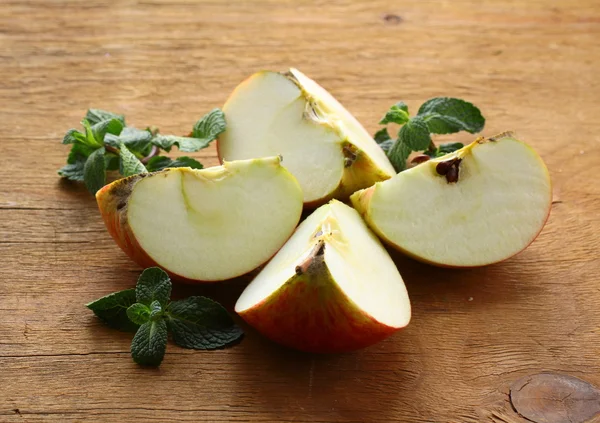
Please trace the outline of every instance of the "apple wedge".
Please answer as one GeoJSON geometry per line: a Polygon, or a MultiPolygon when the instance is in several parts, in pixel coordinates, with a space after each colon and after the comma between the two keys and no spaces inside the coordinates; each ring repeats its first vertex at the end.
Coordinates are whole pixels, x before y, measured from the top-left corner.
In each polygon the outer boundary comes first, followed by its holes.
{"type": "Polygon", "coordinates": [[[368,187],[376,182],[388,179],[396,174],[385,154],[361,125],[331,94],[296,69],[291,69],[286,73],[265,71],[254,74],[236,88],[223,107],[227,120],[227,130],[218,137],[218,152],[221,160],[235,160],[274,155],[283,155],[284,165],[298,180],[304,192],[304,201],[308,207],[317,207],[332,198],[345,200],[356,190],[368,187]]]}
{"type": "Polygon", "coordinates": [[[386,181],[351,195],[352,204],[362,215],[370,227],[387,243],[412,257],[431,264],[448,267],[474,267],[496,263],[511,257],[526,248],[540,233],[549,215],[552,198],[550,177],[544,162],[532,148],[514,138],[510,132],[486,140],[481,138],[453,153],[421,164],[386,181]]]}
{"type": "Polygon", "coordinates": [[[341,352],[354,350],[374,344],[407,325],[411,315],[410,302],[402,279],[394,263],[378,239],[367,227],[356,211],[340,202],[333,200],[315,211],[301,224],[291,238],[242,293],[235,306],[236,312],[252,326],[272,340],[287,346],[308,352],[341,352]]]}
{"type": "Polygon", "coordinates": [[[279,157],[242,161],[226,162],[221,166],[198,170],[187,168],[173,168],[149,174],[140,174],[116,181],[98,191],[96,197],[101,213],[109,232],[121,248],[141,267],[160,266],[176,279],[193,282],[225,280],[247,273],[270,259],[292,234],[299,221],[302,210],[302,191],[296,180],[280,163],[279,157]]]}

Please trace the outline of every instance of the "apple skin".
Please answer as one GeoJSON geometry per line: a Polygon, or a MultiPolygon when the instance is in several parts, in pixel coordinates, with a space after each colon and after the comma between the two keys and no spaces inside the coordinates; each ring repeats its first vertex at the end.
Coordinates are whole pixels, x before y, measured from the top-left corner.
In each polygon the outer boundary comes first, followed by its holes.
{"type": "Polygon", "coordinates": [[[370,346],[388,337],[403,328],[392,327],[379,322],[356,306],[336,284],[321,256],[305,273],[294,275],[276,291],[267,298],[253,307],[238,313],[245,321],[265,336],[273,341],[294,349],[315,353],[334,353],[349,352],[370,346]]]}
{"type": "MultiPolygon", "coordinates": [[[[117,180],[105,186],[96,193],[96,197],[100,212],[109,233],[121,249],[136,263],[143,268],[158,266],[162,268],[142,249],[132,231],[127,221],[127,201],[136,183],[152,174],[139,174],[117,180]]],[[[210,281],[205,282],[186,278],[166,269],[162,269],[166,271],[173,280],[180,282],[192,284],[199,283],[210,283],[210,281]]],[[[168,168],[160,172],[169,172],[168,168]]]]}
{"type": "MultiPolygon", "coordinates": [[[[369,213],[371,200],[378,184],[376,184],[368,188],[354,193],[350,198],[352,206],[358,211],[369,227],[385,243],[391,247],[399,251],[407,256],[423,263],[443,268],[456,269],[467,269],[480,267],[482,266],[458,266],[438,263],[429,261],[406,250],[393,242],[384,235],[374,223],[371,218],[369,213]]],[[[509,256],[485,265],[497,264],[517,255],[523,251],[539,236],[548,220],[551,212],[551,204],[550,202],[544,222],[539,230],[522,249],[509,256]]],[[[544,163],[542,163],[546,171],[548,180],[551,181],[549,173],[544,163]]],[[[418,165],[419,166],[426,165],[426,162],[418,165]]],[[[550,183],[550,193],[552,190],[550,183]]],[[[444,160],[443,156],[440,160],[444,160]]]]}

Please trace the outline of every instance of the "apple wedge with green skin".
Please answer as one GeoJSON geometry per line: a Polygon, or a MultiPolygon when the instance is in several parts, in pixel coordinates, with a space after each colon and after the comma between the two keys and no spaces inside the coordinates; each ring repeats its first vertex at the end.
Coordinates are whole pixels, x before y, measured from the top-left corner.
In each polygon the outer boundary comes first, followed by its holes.
{"type": "Polygon", "coordinates": [[[234,160],[273,155],[283,155],[285,165],[298,180],[304,192],[304,201],[309,208],[326,203],[331,198],[346,200],[356,190],[368,187],[376,182],[388,179],[396,174],[386,155],[356,119],[326,90],[295,68],[286,73],[265,71],[256,73],[239,85],[230,96],[223,108],[227,121],[227,130],[218,137],[218,153],[221,160],[234,160]]]}
{"type": "Polygon", "coordinates": [[[369,346],[385,338],[407,325],[411,315],[410,302],[402,279],[394,263],[383,246],[354,209],[335,199],[315,211],[300,225],[292,237],[247,287],[236,303],[235,310],[248,323],[271,340],[296,349],[311,352],[326,353],[350,351],[369,346]]]}
{"type": "Polygon", "coordinates": [[[427,161],[388,180],[351,195],[351,203],[361,214],[371,229],[390,245],[412,257],[430,264],[446,267],[476,267],[503,261],[525,249],[540,233],[550,213],[552,196],[550,176],[544,162],[532,148],[517,139],[509,132],[487,139],[481,138],[457,151],[439,158],[427,161]]]}
{"type": "Polygon", "coordinates": [[[247,273],[269,260],[293,233],[300,219],[303,205],[301,188],[294,177],[280,163],[280,156],[260,159],[226,162],[220,166],[199,170],[188,168],[172,168],[149,174],[141,174],[118,180],[102,188],[96,195],[101,214],[110,233],[120,247],[141,267],[159,266],[176,279],[189,282],[218,281],[232,278],[247,273]]]}

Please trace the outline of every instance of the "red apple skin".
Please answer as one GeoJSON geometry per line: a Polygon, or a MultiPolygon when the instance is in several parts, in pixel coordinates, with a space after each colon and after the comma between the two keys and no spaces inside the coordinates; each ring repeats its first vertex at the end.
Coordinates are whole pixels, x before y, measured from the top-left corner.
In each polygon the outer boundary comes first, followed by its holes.
{"type": "MultiPolygon", "coordinates": [[[[144,178],[154,174],[139,174],[115,181],[105,186],[96,193],[97,202],[104,222],[108,231],[119,247],[136,263],[143,268],[153,267],[156,266],[160,267],[143,249],[138,242],[127,222],[127,202],[135,184],[144,178]]],[[[215,281],[202,281],[189,279],[163,268],[173,280],[180,282],[192,284],[201,283],[210,283],[215,281]]],[[[169,172],[168,168],[160,172],[169,172]]]]}
{"type": "Polygon", "coordinates": [[[359,309],[341,290],[326,270],[326,279],[312,276],[308,273],[294,276],[268,298],[251,308],[238,313],[245,321],[269,339],[288,347],[303,351],[317,353],[336,353],[353,351],[375,344],[401,329],[383,324],[359,309]]]}

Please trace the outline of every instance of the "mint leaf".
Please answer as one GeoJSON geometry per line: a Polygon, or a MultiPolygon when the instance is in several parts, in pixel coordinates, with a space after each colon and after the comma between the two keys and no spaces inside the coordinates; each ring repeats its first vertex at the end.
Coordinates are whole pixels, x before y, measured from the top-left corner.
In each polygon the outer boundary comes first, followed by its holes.
{"type": "Polygon", "coordinates": [[[126,312],[129,319],[134,323],[138,325],[142,325],[150,320],[150,315],[151,311],[149,307],[143,304],[139,303],[135,303],[128,308],[126,312]]]}
{"type": "Polygon", "coordinates": [[[142,130],[131,127],[126,127],[117,135],[107,134],[103,141],[114,148],[118,148],[122,142],[130,151],[136,151],[140,152],[146,149],[150,144],[152,140],[152,134],[147,130],[142,130]]]}
{"type": "Polygon", "coordinates": [[[106,172],[104,154],[106,149],[102,148],[99,148],[90,155],[85,162],[83,169],[83,174],[85,185],[89,192],[95,195],[97,191],[105,185],[106,181],[106,172]]]}
{"type": "Polygon", "coordinates": [[[162,135],[158,134],[152,139],[152,143],[165,151],[169,152],[174,145],[178,147],[180,151],[187,152],[194,152],[207,147],[213,139],[205,139],[185,137],[170,135],[162,135]]]}
{"type": "Polygon", "coordinates": [[[144,269],[137,282],[136,289],[136,294],[137,302],[150,306],[154,301],[158,301],[164,308],[169,300],[171,293],[172,285],[168,274],[158,267],[144,269]]]}
{"type": "Polygon", "coordinates": [[[150,320],[155,320],[159,319],[163,317],[163,308],[159,300],[154,300],[150,305],[150,320]]]}
{"type": "Polygon", "coordinates": [[[112,171],[119,170],[120,161],[120,157],[119,156],[112,153],[106,153],[104,157],[105,159],[105,167],[107,171],[112,171]]]}
{"type": "Polygon", "coordinates": [[[464,143],[455,142],[457,143],[446,143],[442,144],[438,147],[436,156],[438,157],[451,153],[460,149],[464,147],[464,143]]]}
{"type": "Polygon", "coordinates": [[[102,121],[114,119],[119,120],[122,124],[123,127],[126,126],[125,119],[124,115],[117,114],[99,109],[89,109],[86,114],[85,119],[91,124],[89,125],[94,125],[102,121]]]}
{"type": "Polygon", "coordinates": [[[59,169],[58,173],[60,176],[73,181],[84,181],[84,167],[85,161],[78,161],[78,162],[66,165],[59,169]]]}
{"type": "Polygon", "coordinates": [[[86,304],[86,307],[93,311],[95,315],[103,321],[109,327],[123,331],[128,331],[133,332],[137,330],[138,325],[130,321],[127,315],[127,310],[131,305],[135,303],[136,299],[135,289],[128,289],[122,291],[110,294],[90,303],[86,304]]]}
{"type": "Polygon", "coordinates": [[[129,176],[141,173],[147,173],[146,169],[139,159],[132,153],[131,153],[123,143],[120,143],[119,147],[120,151],[120,173],[124,176],[129,176]]]}
{"type": "Polygon", "coordinates": [[[394,140],[392,140],[388,132],[387,128],[382,128],[382,129],[376,132],[374,136],[374,139],[382,149],[383,151],[387,153],[394,143],[394,140]]]}
{"type": "Polygon", "coordinates": [[[81,122],[84,127],[85,131],[85,140],[83,143],[88,146],[94,148],[99,148],[103,146],[103,144],[97,141],[95,137],[92,129],[89,122],[85,119],[81,122]]]}
{"type": "Polygon", "coordinates": [[[84,134],[79,131],[75,129],[71,129],[67,131],[67,132],[63,138],[62,144],[71,144],[78,143],[85,144],[87,140],[85,134],[84,134]]]}
{"type": "Polygon", "coordinates": [[[420,151],[425,150],[431,145],[431,137],[429,129],[423,118],[418,116],[415,116],[408,121],[404,126],[402,126],[398,134],[399,140],[407,147],[414,151],[420,151]]]}
{"type": "Polygon", "coordinates": [[[485,119],[478,108],[472,104],[461,99],[445,97],[437,97],[429,100],[422,105],[418,111],[418,115],[424,118],[428,125],[430,133],[441,134],[455,133],[463,130],[472,133],[480,132],[483,128],[485,123],[485,119]]]}
{"type": "Polygon", "coordinates": [[[91,127],[95,139],[100,142],[104,142],[105,135],[110,134],[116,136],[122,132],[123,128],[123,123],[117,119],[111,119],[99,122],[95,124],[91,127]]]}
{"type": "Polygon", "coordinates": [[[192,131],[191,137],[185,137],[170,135],[162,135],[158,134],[152,139],[152,143],[165,151],[169,152],[175,144],[181,152],[194,152],[207,147],[212,141],[216,139],[218,135],[225,131],[226,126],[225,116],[221,109],[215,108],[208,113],[196,122],[192,131]]]}
{"type": "Polygon", "coordinates": [[[167,326],[164,319],[160,319],[153,321],[149,321],[141,325],[137,331],[131,343],[131,354],[134,361],[140,365],[159,366],[163,359],[166,350],[167,342],[167,326]]]}
{"type": "Polygon", "coordinates": [[[194,138],[203,139],[209,142],[217,138],[217,136],[226,130],[226,123],[225,116],[222,110],[215,108],[208,113],[195,123],[192,133],[194,138]]]}
{"type": "Polygon", "coordinates": [[[172,334],[174,342],[181,347],[196,349],[214,349],[221,348],[239,339],[243,334],[242,329],[236,325],[227,311],[218,303],[207,298],[199,296],[193,296],[183,300],[171,302],[167,308],[166,319],[168,327],[172,334]]]}
{"type": "Polygon", "coordinates": [[[397,172],[400,172],[406,169],[406,162],[411,152],[411,148],[404,143],[402,139],[398,139],[389,149],[387,153],[389,159],[391,163],[397,172]]]}
{"type": "Polygon", "coordinates": [[[146,167],[149,172],[153,172],[167,168],[186,167],[190,167],[194,169],[202,169],[203,165],[199,162],[191,157],[183,156],[173,160],[167,157],[163,156],[155,156],[148,161],[146,167]]]}
{"type": "Polygon", "coordinates": [[[401,125],[406,123],[409,119],[408,109],[406,105],[402,102],[392,106],[378,124],[385,125],[389,123],[395,123],[401,125]],[[398,106],[402,105],[403,107],[398,106]]]}
{"type": "Polygon", "coordinates": [[[379,144],[391,140],[391,138],[387,129],[387,128],[384,127],[378,131],[374,134],[374,140],[379,144]]]}

